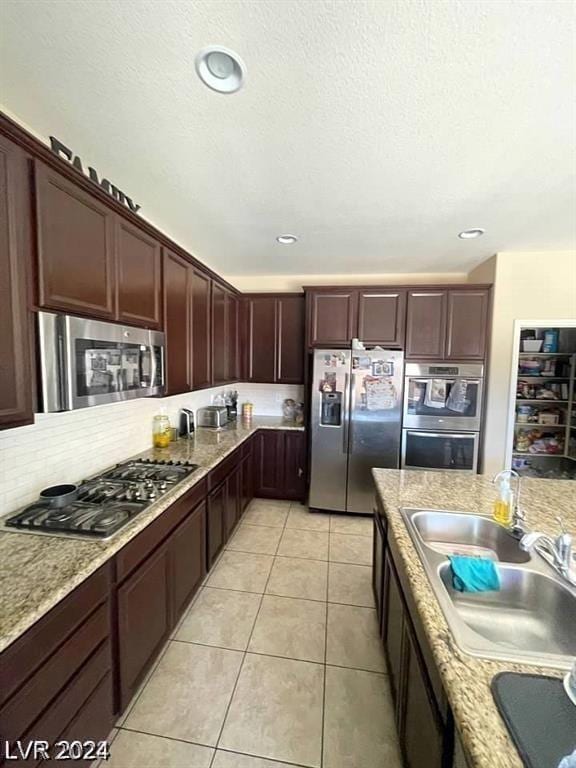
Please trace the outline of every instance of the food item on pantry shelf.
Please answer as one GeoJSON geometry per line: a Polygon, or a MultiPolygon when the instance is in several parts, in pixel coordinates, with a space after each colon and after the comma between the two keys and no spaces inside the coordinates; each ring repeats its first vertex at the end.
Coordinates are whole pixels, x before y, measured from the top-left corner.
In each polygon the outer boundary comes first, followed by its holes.
{"type": "Polygon", "coordinates": [[[544,352],[555,353],[558,351],[558,347],[559,331],[556,329],[546,329],[544,333],[543,347],[542,348],[544,352]]]}
{"type": "Polygon", "coordinates": [[[557,425],[561,423],[560,418],[561,412],[557,409],[548,409],[544,410],[540,410],[537,416],[537,420],[540,425],[557,425]]]}
{"type": "Polygon", "coordinates": [[[519,405],[517,409],[517,414],[516,421],[520,423],[528,423],[531,421],[536,409],[529,405],[519,405]]]}
{"type": "Polygon", "coordinates": [[[526,432],[520,432],[516,435],[515,446],[515,450],[519,452],[527,452],[530,447],[531,442],[526,432]]]}

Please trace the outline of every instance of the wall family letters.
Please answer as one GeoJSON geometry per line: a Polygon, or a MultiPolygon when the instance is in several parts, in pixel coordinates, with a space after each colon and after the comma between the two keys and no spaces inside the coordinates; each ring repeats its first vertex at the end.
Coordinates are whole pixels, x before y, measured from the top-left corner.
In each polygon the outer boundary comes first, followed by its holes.
{"type": "Polygon", "coordinates": [[[123,205],[127,206],[134,214],[140,210],[141,206],[132,202],[134,201],[114,185],[106,178],[99,179],[98,174],[93,167],[88,167],[86,174],[80,157],[76,155],[60,141],[54,137],[50,136],[50,144],[52,152],[71,163],[78,171],[87,176],[107,193],[123,205]]]}

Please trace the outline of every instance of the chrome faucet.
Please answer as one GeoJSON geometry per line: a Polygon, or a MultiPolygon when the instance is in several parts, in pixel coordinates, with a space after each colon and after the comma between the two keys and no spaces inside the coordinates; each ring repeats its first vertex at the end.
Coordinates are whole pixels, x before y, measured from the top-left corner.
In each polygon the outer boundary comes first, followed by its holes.
{"type": "Polygon", "coordinates": [[[557,518],[561,528],[561,533],[555,538],[541,532],[534,532],[526,534],[520,539],[520,547],[524,550],[528,552],[534,549],[565,579],[572,585],[576,587],[576,575],[572,575],[572,557],[573,541],[572,537],[566,530],[561,519],[557,518]]]}
{"type": "Polygon", "coordinates": [[[523,535],[524,529],[525,514],[520,506],[521,484],[521,477],[517,471],[512,470],[503,470],[496,474],[492,481],[495,485],[503,476],[507,475],[510,479],[514,478],[516,482],[515,492],[513,496],[512,515],[510,526],[511,532],[519,537],[523,535]]]}

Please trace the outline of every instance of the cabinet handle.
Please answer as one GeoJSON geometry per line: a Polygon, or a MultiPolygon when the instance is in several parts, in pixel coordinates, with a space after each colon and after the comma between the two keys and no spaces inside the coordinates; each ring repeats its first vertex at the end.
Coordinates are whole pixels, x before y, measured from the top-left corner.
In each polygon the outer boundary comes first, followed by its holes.
{"type": "Polygon", "coordinates": [[[301,477],[303,476],[304,472],[302,468],[298,468],[298,476],[301,477]]]}

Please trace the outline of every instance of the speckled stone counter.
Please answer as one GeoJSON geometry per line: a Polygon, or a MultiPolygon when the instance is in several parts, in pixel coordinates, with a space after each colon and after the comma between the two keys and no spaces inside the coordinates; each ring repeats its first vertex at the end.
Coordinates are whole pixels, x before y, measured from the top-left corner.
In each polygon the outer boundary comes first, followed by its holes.
{"type": "Polygon", "coordinates": [[[179,440],[165,449],[151,449],[137,455],[144,458],[187,460],[199,465],[199,469],[153,504],[106,542],[14,532],[0,532],[0,652],[4,649],[117,552],[144,528],[160,515],[178,498],[192,487],[223,459],[258,429],[304,430],[302,426],[273,417],[254,417],[249,425],[239,421],[220,430],[198,429],[193,440],[179,440]]]}
{"type": "MultiPolygon", "coordinates": [[[[490,683],[495,674],[505,670],[563,676],[563,671],[528,664],[485,660],[466,655],[456,645],[403,519],[398,510],[408,507],[451,510],[490,515],[496,495],[491,479],[483,476],[427,471],[373,469],[377,492],[383,503],[389,523],[389,531],[402,560],[396,565],[407,573],[410,588],[448,697],[469,765],[474,768],[522,768],[523,764],[492,699],[490,683]]],[[[523,479],[521,505],[526,514],[526,525],[531,530],[539,530],[554,534],[558,532],[557,516],[561,516],[568,530],[576,536],[576,484],[571,481],[523,479]]]]}

